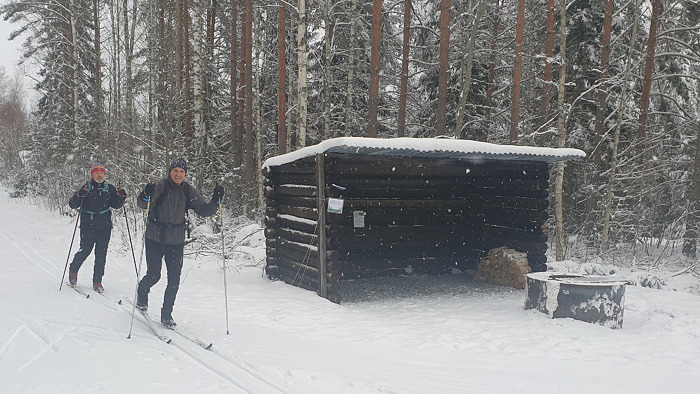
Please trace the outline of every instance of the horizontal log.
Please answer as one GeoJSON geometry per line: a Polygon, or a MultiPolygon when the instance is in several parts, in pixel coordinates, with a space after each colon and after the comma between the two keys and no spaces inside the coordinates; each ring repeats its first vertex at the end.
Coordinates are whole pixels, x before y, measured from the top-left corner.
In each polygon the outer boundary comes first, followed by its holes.
{"type": "Polygon", "coordinates": [[[498,196],[518,198],[519,197],[538,199],[547,199],[549,195],[548,190],[548,184],[544,182],[531,185],[515,186],[511,189],[499,188],[476,187],[469,189],[438,189],[430,188],[398,189],[394,188],[392,184],[389,182],[384,185],[373,188],[361,188],[355,189],[349,188],[342,193],[337,193],[333,194],[326,190],[327,195],[332,197],[346,199],[420,199],[424,200],[435,199],[467,199],[471,196],[483,196],[487,197],[498,196]]]}
{"type": "Polygon", "coordinates": [[[279,236],[283,237],[290,241],[304,243],[311,245],[318,245],[318,236],[314,234],[309,234],[305,232],[298,231],[293,229],[284,227],[279,227],[278,232],[279,236]]]}
{"type": "MultiPolygon", "coordinates": [[[[303,258],[308,255],[309,257],[313,257],[318,262],[318,248],[314,245],[305,244],[305,243],[291,241],[282,237],[280,237],[277,243],[276,247],[281,249],[284,248],[288,248],[293,250],[297,252],[299,256],[303,258]]],[[[338,260],[338,252],[334,250],[326,250],[326,261],[329,262],[338,260]]]]}
{"type": "Polygon", "coordinates": [[[317,234],[316,222],[308,219],[300,218],[290,215],[278,215],[277,220],[278,225],[299,231],[304,232],[311,234],[317,234]]]}
{"type": "MultiPolygon", "coordinates": [[[[275,271],[276,275],[267,275],[271,278],[280,279],[286,283],[291,284],[296,287],[306,290],[312,291],[318,294],[318,284],[307,283],[306,281],[299,283],[291,283],[292,278],[281,277],[281,275],[275,271]]],[[[337,286],[327,286],[327,299],[332,302],[337,304],[341,304],[341,295],[340,290],[334,291],[333,287],[337,286]]]]}
{"type": "MultiPolygon", "coordinates": [[[[284,257],[277,257],[275,264],[281,267],[286,267],[301,274],[311,277],[318,278],[318,271],[317,267],[308,265],[302,264],[295,260],[284,257]]],[[[341,276],[342,264],[334,262],[326,272],[327,281],[331,281],[339,279],[341,276]]]]}
{"type": "Polygon", "coordinates": [[[318,217],[317,208],[301,207],[291,206],[283,204],[276,205],[280,214],[290,215],[307,219],[316,221],[318,217]]]}
{"type": "Polygon", "coordinates": [[[383,209],[400,208],[421,208],[427,210],[437,208],[454,208],[473,209],[476,207],[505,207],[525,209],[535,209],[537,210],[548,207],[548,200],[523,197],[513,197],[470,195],[462,198],[446,199],[405,199],[401,198],[381,199],[344,199],[344,207],[349,210],[358,209],[379,208],[383,209]]]}
{"type": "Polygon", "coordinates": [[[326,158],[326,173],[331,174],[363,175],[434,176],[494,176],[503,177],[528,176],[534,179],[542,177],[549,178],[549,167],[547,163],[534,161],[494,160],[482,160],[477,163],[473,161],[442,158],[394,157],[386,157],[369,155],[329,154],[326,158]]]}
{"type": "MultiPolygon", "coordinates": [[[[303,283],[314,285],[314,289],[318,289],[318,278],[317,271],[314,273],[309,270],[304,271],[302,266],[302,269],[284,264],[278,264],[274,265],[266,265],[266,273],[280,279],[289,279],[284,282],[296,285],[303,283]]],[[[326,283],[329,292],[338,292],[340,289],[339,285],[340,275],[328,275],[326,283]]]]}
{"type": "Polygon", "coordinates": [[[316,179],[315,168],[312,172],[304,173],[275,173],[272,177],[268,178],[271,185],[290,183],[292,184],[311,185],[316,185],[316,179]]]}
{"type": "Polygon", "coordinates": [[[278,212],[277,208],[275,208],[273,204],[270,204],[268,203],[265,210],[265,216],[268,217],[273,218],[277,216],[278,212]]]}
{"type": "Polygon", "coordinates": [[[267,176],[273,178],[279,174],[290,173],[315,173],[316,168],[315,157],[313,156],[300,159],[279,166],[271,167],[271,170],[267,176]]]}
{"type": "Polygon", "coordinates": [[[302,207],[317,208],[317,197],[308,197],[292,195],[280,195],[275,199],[275,204],[280,204],[292,206],[302,207]]]}
{"type": "MultiPolygon", "coordinates": [[[[310,265],[314,267],[318,268],[318,251],[311,251],[307,252],[304,248],[302,244],[298,244],[281,239],[277,244],[270,246],[275,249],[266,248],[268,254],[273,254],[277,257],[285,257],[291,260],[310,265]]],[[[339,253],[335,250],[326,250],[326,264],[329,271],[334,270],[337,265],[336,263],[339,259],[339,253]]]]}
{"type": "Polygon", "coordinates": [[[381,191],[390,185],[390,192],[394,192],[418,190],[433,190],[439,192],[463,195],[467,195],[476,190],[489,190],[495,194],[508,193],[504,195],[513,195],[512,191],[518,191],[518,195],[528,196],[528,192],[535,190],[548,190],[549,181],[545,179],[526,179],[517,177],[483,177],[477,178],[455,177],[409,177],[387,176],[383,177],[373,176],[361,176],[354,177],[343,174],[329,176],[327,189],[331,189],[333,183],[343,188],[339,193],[348,194],[364,190],[376,190],[381,191]]]}
{"type": "Polygon", "coordinates": [[[314,186],[303,185],[287,184],[282,184],[274,186],[275,196],[288,195],[297,196],[312,197],[316,197],[317,188],[314,186]]]}
{"type": "Polygon", "coordinates": [[[277,228],[271,227],[266,227],[264,230],[265,237],[268,239],[273,239],[277,237],[278,233],[277,228]]]}

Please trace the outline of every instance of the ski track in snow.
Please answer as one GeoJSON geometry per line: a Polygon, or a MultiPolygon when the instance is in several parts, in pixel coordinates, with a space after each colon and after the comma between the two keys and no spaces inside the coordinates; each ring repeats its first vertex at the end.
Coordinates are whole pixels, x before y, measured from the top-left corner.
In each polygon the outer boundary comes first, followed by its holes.
{"type": "MultiPolygon", "coordinates": [[[[130,250],[124,251],[119,216],[115,216],[104,282],[106,293],[101,297],[91,289],[92,256],[87,259],[79,274],[79,287],[91,296],[87,299],[70,289],[58,291],[76,218],[56,215],[22,200],[9,200],[0,188],[0,261],[2,265],[0,293],[0,391],[38,393],[91,392],[207,393],[230,392],[253,393],[463,393],[694,392],[700,384],[700,296],[628,286],[623,327],[620,331],[568,319],[551,319],[537,311],[523,309],[524,291],[476,283],[462,276],[380,278],[343,283],[343,305],[332,304],[311,292],[268,280],[252,262],[264,259],[264,242],[260,235],[246,245],[246,252],[227,259],[230,274],[228,288],[231,335],[225,335],[223,276],[220,256],[210,255],[194,260],[187,255],[174,315],[179,327],[189,335],[214,344],[210,351],[173,334],[171,345],[159,341],[142,322],[134,325],[132,338],[126,340],[132,309],[117,303],[135,290],[134,268],[130,250]]],[[[149,294],[153,314],[158,311],[166,281],[165,274],[149,294]]],[[[138,262],[141,245],[141,234],[132,234],[138,262]]],[[[77,232],[71,259],[80,239],[77,232]]]]}
{"type": "MultiPolygon", "coordinates": [[[[219,358],[215,364],[227,363],[231,367],[255,379],[263,384],[262,388],[257,384],[250,383],[244,384],[237,382],[239,377],[234,374],[226,373],[214,366],[214,363],[207,361],[179,341],[174,341],[170,343],[186,356],[191,363],[219,378],[233,388],[247,393],[270,392],[271,387],[274,392],[287,393],[284,390],[267,381],[261,376],[250,372],[222,354],[216,353],[219,358]]],[[[29,243],[20,241],[24,248],[19,245],[15,236],[0,228],[3,238],[11,243],[15,250],[50,276],[54,276],[55,267],[50,265],[50,260],[30,247],[29,243]],[[29,251],[38,258],[35,258],[25,251],[29,251]]],[[[34,337],[43,342],[46,346],[27,362],[18,367],[16,371],[22,371],[43,355],[47,349],[52,349],[52,345],[31,329],[22,324],[18,331],[0,351],[0,357],[22,330],[32,333],[34,337]]],[[[109,298],[109,304],[98,301],[100,293],[96,293],[91,299],[103,306],[118,312],[124,312],[124,310],[114,307],[111,303],[119,303],[109,298]]],[[[71,253],[78,252],[74,249],[71,253]]],[[[146,325],[145,321],[140,323],[146,325]]]]}

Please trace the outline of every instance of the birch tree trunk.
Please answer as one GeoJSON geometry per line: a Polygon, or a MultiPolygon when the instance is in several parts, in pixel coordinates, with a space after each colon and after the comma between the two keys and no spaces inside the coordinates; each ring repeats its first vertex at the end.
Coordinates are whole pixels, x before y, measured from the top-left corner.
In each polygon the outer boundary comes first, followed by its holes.
{"type": "Polygon", "coordinates": [[[634,18],[626,64],[624,79],[622,85],[622,91],[617,111],[618,112],[617,121],[614,137],[613,149],[611,159],[611,163],[605,199],[605,204],[603,219],[603,229],[601,237],[601,252],[606,252],[609,247],[610,219],[612,207],[613,190],[617,165],[617,157],[619,145],[620,133],[623,119],[624,107],[626,102],[626,98],[628,83],[630,76],[636,40],[640,4],[642,0],[637,0],[634,10],[634,18]]]}
{"type": "Polygon", "coordinates": [[[438,96],[438,100],[436,126],[436,135],[444,135],[446,131],[446,113],[447,91],[447,73],[449,66],[449,50],[450,26],[451,20],[450,16],[451,0],[441,0],[440,23],[439,67],[438,96]]]}
{"type": "Polygon", "coordinates": [[[550,101],[549,93],[552,80],[552,72],[553,68],[552,64],[554,49],[554,0],[547,0],[547,19],[546,26],[545,49],[545,67],[543,76],[542,97],[540,112],[540,125],[543,125],[547,123],[547,119],[546,119],[550,101]]]}
{"type": "MultiPolygon", "coordinates": [[[[296,84],[295,75],[294,71],[290,68],[286,77],[290,80],[287,84],[287,99],[288,103],[287,106],[290,113],[289,117],[291,120],[292,116],[291,113],[292,109],[297,108],[295,104],[295,99],[299,99],[296,95],[296,84]]],[[[290,152],[294,150],[296,146],[295,137],[295,132],[294,127],[296,122],[288,121],[290,122],[286,122],[287,127],[287,131],[286,152],[290,152]]],[[[291,48],[292,43],[290,43],[291,48]]],[[[291,53],[290,56],[291,59],[291,53]]]]}
{"type": "MultiPolygon", "coordinates": [[[[566,23],[566,0],[560,0],[560,66],[558,90],[558,120],[557,124],[558,136],[558,148],[562,148],[565,146],[566,134],[565,91],[566,75],[566,38],[567,34],[566,23]]],[[[557,166],[556,177],[555,195],[556,235],[556,261],[562,261],[564,258],[563,205],[563,192],[564,162],[559,162],[557,166]]]]}
{"type": "Polygon", "coordinates": [[[515,59],[514,63],[512,100],[511,113],[510,142],[512,144],[517,143],[519,118],[522,69],[523,33],[524,35],[524,18],[525,0],[519,0],[517,13],[516,24],[515,49],[515,59]]]}
{"type": "Polygon", "coordinates": [[[474,57],[476,37],[478,32],[478,28],[483,11],[485,0],[479,0],[473,26],[469,37],[468,50],[466,62],[463,62],[462,73],[464,79],[459,102],[457,120],[456,118],[455,136],[460,139],[465,138],[462,127],[466,103],[468,97],[471,81],[473,59],[474,57]]]}
{"type": "Polygon", "coordinates": [[[367,137],[376,137],[378,128],[378,113],[379,97],[378,99],[379,83],[380,55],[381,26],[382,0],[373,0],[372,19],[371,53],[370,58],[370,83],[369,100],[368,104],[369,108],[369,115],[367,137]]]}
{"type": "MultiPolygon", "coordinates": [[[[206,140],[203,118],[204,90],[203,87],[203,60],[204,55],[203,48],[204,8],[202,5],[202,0],[191,0],[194,17],[192,28],[192,45],[193,49],[192,58],[192,90],[193,106],[192,111],[194,139],[193,140],[197,159],[203,159],[206,140]]],[[[200,165],[197,169],[204,171],[205,169],[200,165]]],[[[200,172],[200,183],[202,178],[203,172],[200,172]]]]}
{"type": "Polygon", "coordinates": [[[398,137],[405,137],[406,112],[407,98],[408,74],[409,70],[410,34],[411,6],[411,0],[404,0],[404,7],[403,34],[402,59],[402,67],[400,85],[400,97],[398,110],[397,133],[398,137]]]}

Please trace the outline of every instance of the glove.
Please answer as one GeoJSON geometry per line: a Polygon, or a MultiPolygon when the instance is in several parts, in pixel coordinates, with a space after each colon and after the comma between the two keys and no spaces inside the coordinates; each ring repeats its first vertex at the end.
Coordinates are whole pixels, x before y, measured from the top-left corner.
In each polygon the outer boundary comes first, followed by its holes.
{"type": "Polygon", "coordinates": [[[82,188],[78,190],[77,195],[80,198],[84,198],[88,195],[89,189],[89,185],[87,182],[82,188]]]}
{"type": "Polygon", "coordinates": [[[217,184],[217,185],[214,190],[212,198],[212,201],[216,201],[220,204],[222,200],[225,193],[224,187],[220,184],[217,184]]]}
{"type": "Polygon", "coordinates": [[[143,192],[145,197],[149,198],[154,194],[155,190],[155,183],[152,182],[147,184],[146,185],[143,192]]]}
{"type": "Polygon", "coordinates": [[[124,189],[122,188],[120,188],[117,192],[117,193],[122,199],[126,199],[126,193],[124,189]]]}

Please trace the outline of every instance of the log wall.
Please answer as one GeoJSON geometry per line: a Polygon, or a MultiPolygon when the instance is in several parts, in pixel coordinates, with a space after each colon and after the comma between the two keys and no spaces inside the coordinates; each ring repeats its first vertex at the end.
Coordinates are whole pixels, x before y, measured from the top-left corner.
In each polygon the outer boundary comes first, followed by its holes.
{"type": "MultiPolygon", "coordinates": [[[[340,302],[339,279],[393,275],[408,272],[441,273],[450,271],[453,267],[474,269],[481,258],[491,249],[503,246],[527,253],[530,266],[535,272],[544,270],[547,235],[543,231],[548,209],[549,168],[547,163],[532,161],[483,160],[478,162],[454,159],[358,155],[326,153],[325,158],[325,197],[344,199],[343,214],[325,212],[325,257],[327,298],[335,302],[340,302]],[[354,211],[364,212],[364,227],[355,227],[354,211]]],[[[266,197],[267,275],[319,292],[319,238],[315,158],[311,157],[288,164],[271,168],[266,174],[266,197]]]]}

